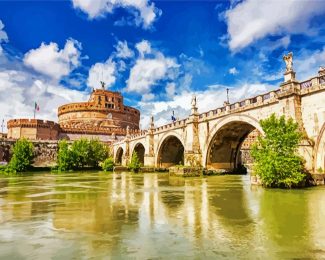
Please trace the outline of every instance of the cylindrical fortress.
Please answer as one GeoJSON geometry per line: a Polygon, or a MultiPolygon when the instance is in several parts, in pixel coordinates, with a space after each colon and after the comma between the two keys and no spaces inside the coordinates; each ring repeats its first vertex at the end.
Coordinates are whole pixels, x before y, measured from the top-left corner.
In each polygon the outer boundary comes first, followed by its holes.
{"type": "Polygon", "coordinates": [[[139,110],[123,105],[123,96],[118,92],[114,92],[101,89],[95,89],[91,95],[88,102],[72,103],[61,106],[58,109],[58,116],[59,124],[63,133],[78,133],[93,134],[97,133],[104,134],[125,135],[127,126],[133,132],[139,129],[140,114],[139,110]]]}

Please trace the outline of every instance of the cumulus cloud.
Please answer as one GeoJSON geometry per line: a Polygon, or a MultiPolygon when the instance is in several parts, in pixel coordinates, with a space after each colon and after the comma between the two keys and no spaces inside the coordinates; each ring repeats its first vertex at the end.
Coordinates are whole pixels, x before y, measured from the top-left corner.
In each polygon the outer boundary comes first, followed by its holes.
{"type": "Polygon", "coordinates": [[[6,32],[3,30],[5,26],[4,25],[0,19],[0,43],[2,42],[6,42],[8,41],[8,37],[6,32]]]}
{"type": "Polygon", "coordinates": [[[0,118],[4,118],[6,121],[13,118],[33,118],[34,102],[37,102],[40,106],[40,111],[36,114],[37,118],[57,121],[57,110],[58,106],[71,102],[83,101],[87,101],[88,94],[82,91],[79,91],[68,89],[59,84],[52,83],[41,77],[35,75],[25,70],[11,70],[5,69],[0,71],[0,104],[1,108],[0,113],[0,118]]]}
{"type": "Polygon", "coordinates": [[[306,80],[313,76],[317,75],[320,66],[325,66],[325,47],[321,48],[323,49],[315,50],[311,51],[311,50],[302,49],[300,53],[297,54],[297,57],[294,57],[293,63],[294,69],[297,73],[297,78],[300,80],[306,80]]]}
{"type": "Polygon", "coordinates": [[[151,53],[152,49],[151,51],[151,46],[150,42],[146,40],[142,40],[142,41],[136,44],[136,48],[138,51],[141,57],[144,57],[145,54],[147,54],[151,53]]]}
{"type": "Polygon", "coordinates": [[[131,58],[134,56],[134,52],[129,48],[127,42],[125,41],[118,41],[117,45],[115,46],[116,52],[116,57],[124,59],[131,58]]]}
{"type": "Polygon", "coordinates": [[[68,39],[63,49],[60,50],[57,43],[52,42],[48,44],[42,43],[40,47],[36,49],[33,49],[27,52],[24,57],[24,64],[32,68],[36,71],[57,80],[61,79],[62,77],[70,74],[70,72],[80,65],[80,58],[81,44],[77,41],[73,39],[68,39]]]}
{"type": "Polygon", "coordinates": [[[154,3],[151,3],[150,0],[90,0],[72,0],[74,8],[79,9],[86,13],[91,20],[97,17],[102,17],[109,13],[113,13],[114,9],[119,8],[123,8],[135,15],[135,23],[138,27],[141,23],[144,28],[149,28],[155,20],[155,19],[161,15],[161,10],[155,7],[154,3]]]}
{"type": "Polygon", "coordinates": [[[114,62],[110,59],[109,59],[104,63],[97,63],[92,66],[89,71],[89,74],[87,84],[90,87],[94,88],[98,88],[102,85],[100,85],[100,81],[102,81],[106,84],[106,88],[111,86],[115,83],[116,79],[116,63],[114,62]]]}
{"type": "Polygon", "coordinates": [[[239,73],[239,71],[235,68],[237,67],[233,67],[229,69],[229,74],[235,75],[239,73]]]}
{"type": "Polygon", "coordinates": [[[175,94],[176,88],[176,84],[173,82],[171,82],[167,84],[166,87],[166,93],[169,98],[173,98],[175,94]]]}
{"type": "Polygon", "coordinates": [[[2,29],[4,29],[4,25],[0,19],[0,55],[2,54],[3,50],[1,44],[1,43],[6,42],[8,41],[8,37],[6,32],[2,29]]]}
{"type": "Polygon", "coordinates": [[[140,54],[139,58],[136,60],[135,65],[131,68],[130,73],[129,79],[127,81],[127,87],[124,89],[128,92],[133,92],[141,94],[148,94],[151,92],[151,88],[155,85],[161,80],[172,80],[175,76],[175,71],[179,66],[174,58],[166,57],[160,52],[152,49],[150,43],[147,41],[143,41],[135,45],[140,54]],[[150,54],[150,57],[146,57],[145,54],[150,54]]]}
{"type": "Polygon", "coordinates": [[[268,1],[246,0],[239,3],[226,12],[225,17],[228,27],[229,46],[231,50],[235,52],[268,35],[272,35],[295,34],[299,33],[304,34],[317,33],[313,27],[312,29],[311,20],[312,18],[325,12],[325,5],[323,1],[316,0],[314,1],[302,1],[290,0],[284,1],[272,0],[268,1]]]}

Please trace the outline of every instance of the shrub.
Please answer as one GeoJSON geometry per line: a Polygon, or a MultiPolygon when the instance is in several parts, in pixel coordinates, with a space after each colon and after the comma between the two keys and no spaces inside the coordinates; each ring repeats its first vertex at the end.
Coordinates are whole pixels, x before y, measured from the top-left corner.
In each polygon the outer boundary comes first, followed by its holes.
{"type": "Polygon", "coordinates": [[[23,172],[29,169],[30,168],[33,161],[34,155],[34,151],[33,153],[34,148],[32,143],[23,137],[22,139],[17,140],[13,147],[13,155],[8,165],[8,169],[11,171],[16,172],[23,172]]]}
{"type": "Polygon", "coordinates": [[[101,163],[101,168],[102,166],[103,171],[113,171],[114,165],[114,161],[112,157],[110,157],[108,158],[101,163]]]}
{"type": "Polygon", "coordinates": [[[130,171],[131,170],[133,172],[138,172],[141,167],[141,164],[139,160],[138,156],[136,152],[135,151],[132,155],[131,161],[128,167],[130,171]]]}
{"type": "Polygon", "coordinates": [[[59,171],[65,171],[72,170],[74,167],[74,155],[68,144],[66,140],[63,140],[59,141],[59,147],[57,160],[58,168],[59,171]]]}
{"type": "Polygon", "coordinates": [[[109,154],[108,149],[105,144],[101,143],[99,140],[93,139],[89,141],[89,149],[88,160],[87,164],[90,166],[95,168],[99,166],[99,162],[101,162],[105,160],[109,154]]]}
{"type": "Polygon", "coordinates": [[[261,179],[264,186],[271,187],[294,187],[300,185],[305,180],[306,176],[303,172],[303,159],[296,154],[299,142],[301,140],[302,136],[298,129],[298,124],[291,119],[286,121],[284,116],[277,118],[273,113],[269,118],[259,121],[266,136],[259,136],[257,141],[252,148],[252,157],[254,158],[255,162],[254,170],[261,179]]]}
{"type": "Polygon", "coordinates": [[[108,155],[108,150],[105,144],[102,143],[98,140],[88,140],[84,138],[74,141],[71,146],[65,140],[59,141],[58,163],[58,167],[59,171],[65,171],[83,169],[87,167],[98,168],[100,162],[105,160],[108,155]]]}

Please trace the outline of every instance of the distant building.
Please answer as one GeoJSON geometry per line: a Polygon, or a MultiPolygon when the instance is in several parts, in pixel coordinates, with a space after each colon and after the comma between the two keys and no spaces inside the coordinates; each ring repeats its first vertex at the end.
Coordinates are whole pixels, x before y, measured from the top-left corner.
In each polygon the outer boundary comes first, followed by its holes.
{"type": "Polygon", "coordinates": [[[7,138],[10,139],[18,139],[23,137],[32,140],[57,140],[59,133],[60,129],[58,124],[52,121],[48,121],[36,119],[12,119],[7,122],[8,131],[7,138]]]}
{"type": "Polygon", "coordinates": [[[134,108],[124,105],[122,93],[105,90],[103,85],[103,88],[94,90],[91,94],[88,102],[71,103],[58,107],[58,123],[36,119],[12,119],[7,122],[8,134],[8,139],[17,139],[24,137],[33,140],[55,140],[62,139],[75,140],[82,137],[93,138],[98,138],[103,141],[107,142],[122,138],[127,135],[127,130],[130,134],[139,132],[140,111],[134,108]]]}

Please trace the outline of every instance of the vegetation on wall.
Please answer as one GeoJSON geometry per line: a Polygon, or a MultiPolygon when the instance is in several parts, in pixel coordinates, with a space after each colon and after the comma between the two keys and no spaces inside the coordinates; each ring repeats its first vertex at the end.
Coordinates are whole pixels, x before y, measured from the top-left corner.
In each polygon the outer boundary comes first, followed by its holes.
{"type": "Polygon", "coordinates": [[[273,113],[269,118],[260,121],[261,126],[265,134],[264,136],[259,136],[257,141],[252,148],[252,157],[254,158],[255,162],[254,170],[256,175],[260,177],[263,185],[267,187],[285,187],[287,188],[296,187],[304,183],[306,176],[303,172],[303,160],[297,153],[298,145],[302,137],[302,136],[298,128],[298,124],[293,121],[293,119],[286,120],[284,116],[277,118],[273,113]]]}
{"type": "Polygon", "coordinates": [[[22,139],[17,140],[12,149],[13,154],[11,159],[8,165],[4,166],[1,166],[0,171],[9,173],[14,172],[24,172],[30,169],[32,165],[34,156],[34,148],[33,143],[24,138],[23,137],[22,139]]]}
{"type": "Polygon", "coordinates": [[[108,157],[109,153],[107,146],[98,140],[94,139],[90,140],[83,138],[75,141],[70,145],[65,140],[59,141],[59,148],[57,160],[58,168],[61,171],[77,170],[81,169],[90,168],[98,168],[100,163],[104,161],[108,157]]]}

